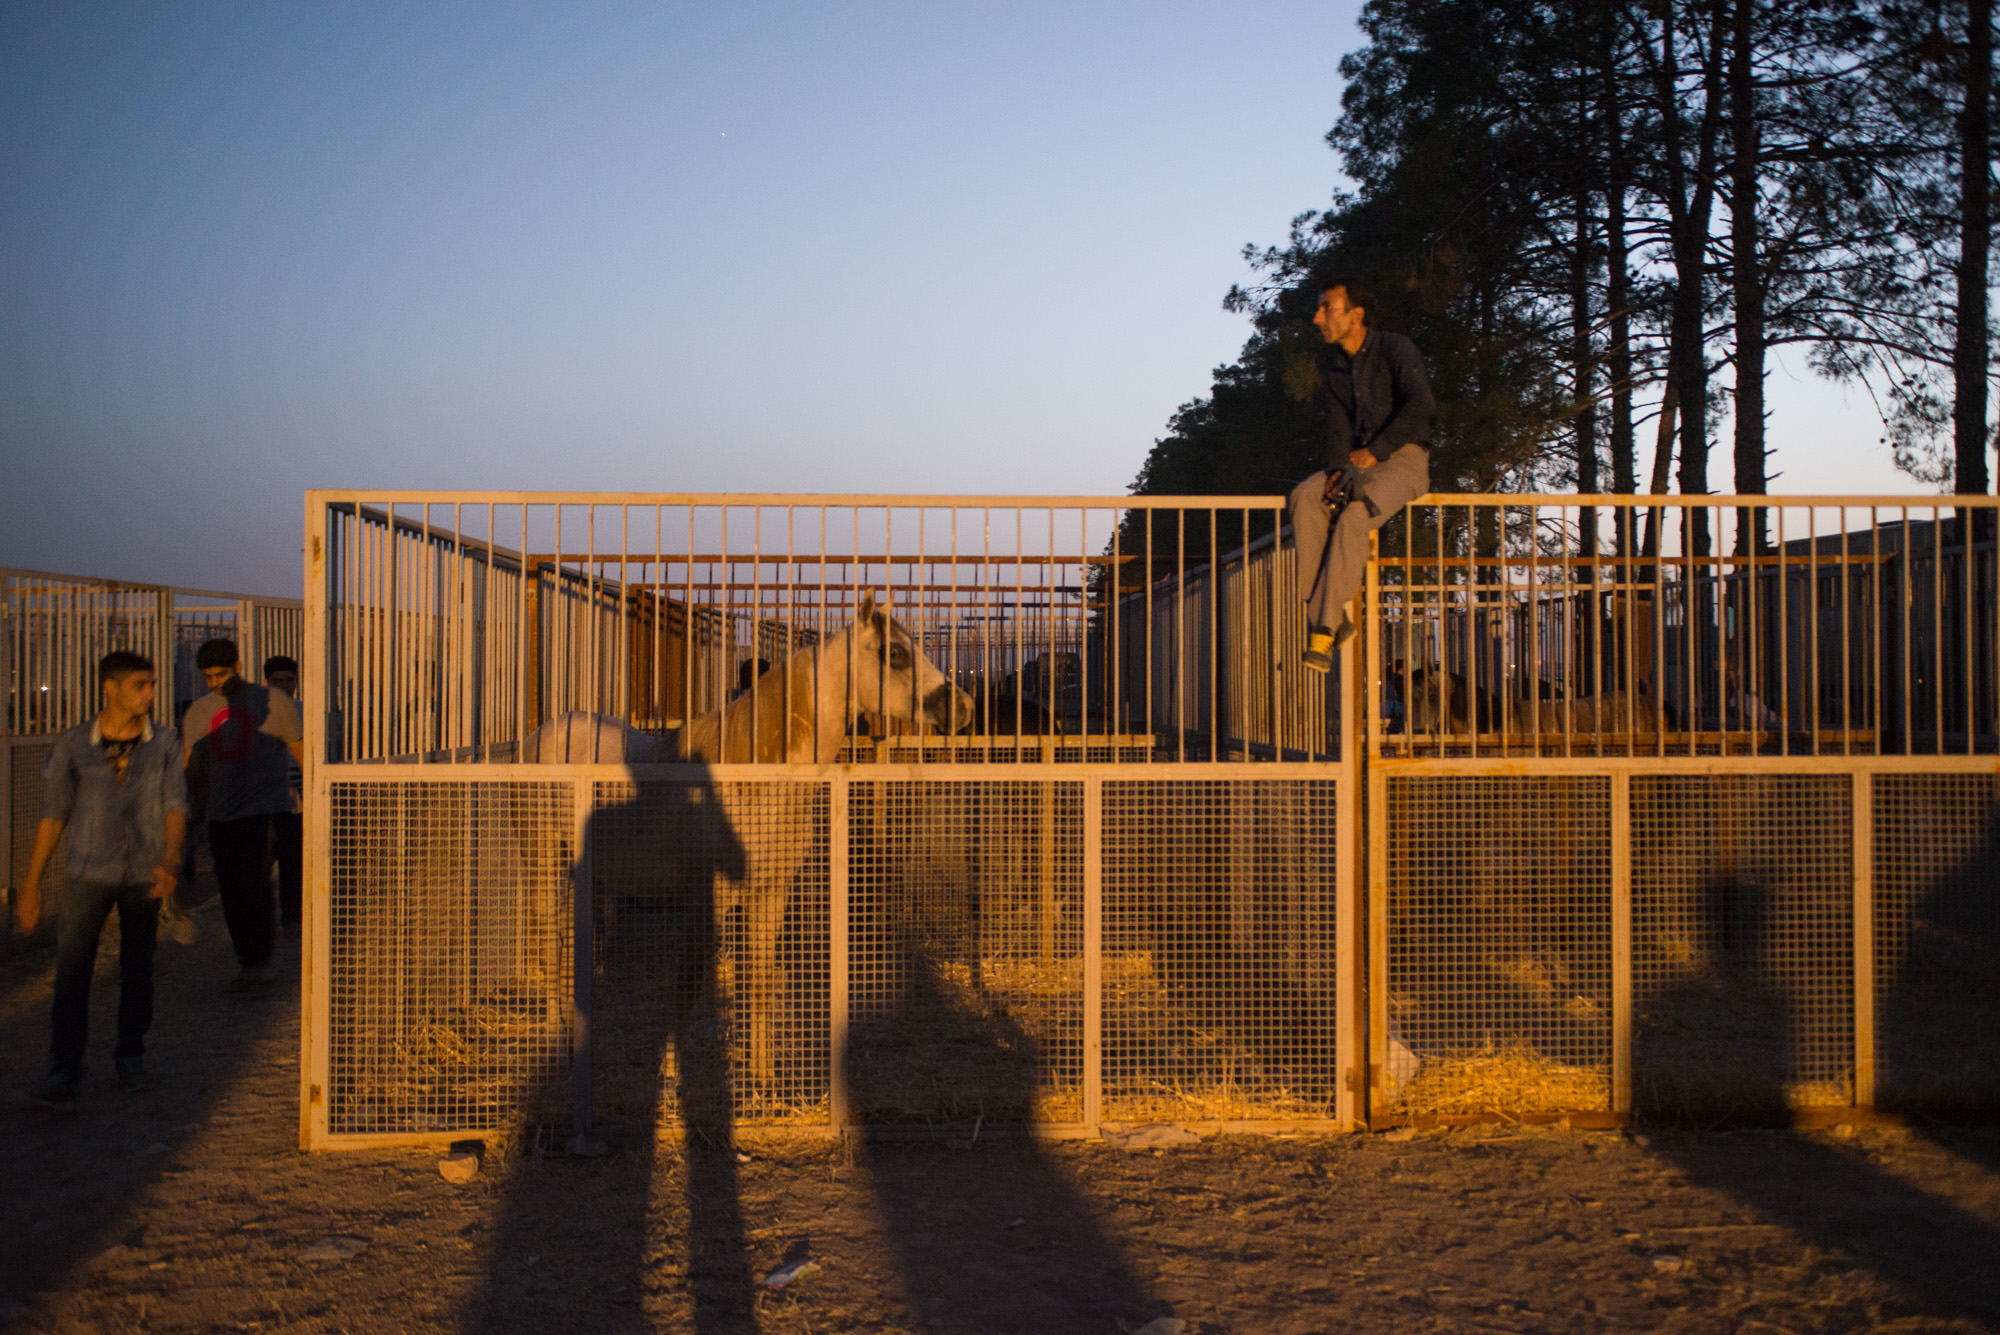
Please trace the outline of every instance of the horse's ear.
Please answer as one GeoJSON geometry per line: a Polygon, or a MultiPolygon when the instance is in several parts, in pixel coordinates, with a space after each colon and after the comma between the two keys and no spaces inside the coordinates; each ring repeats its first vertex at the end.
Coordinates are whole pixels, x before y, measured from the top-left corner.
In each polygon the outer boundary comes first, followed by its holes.
{"type": "Polygon", "coordinates": [[[859,602],[856,621],[861,622],[867,622],[872,620],[875,606],[873,589],[869,588],[862,591],[859,602]]]}

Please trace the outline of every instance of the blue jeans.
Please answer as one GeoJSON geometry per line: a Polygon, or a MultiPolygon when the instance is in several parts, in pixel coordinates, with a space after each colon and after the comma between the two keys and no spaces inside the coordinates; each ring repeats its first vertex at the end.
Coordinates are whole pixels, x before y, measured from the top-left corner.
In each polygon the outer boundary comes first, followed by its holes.
{"type": "Polygon", "coordinates": [[[107,916],[115,906],[119,914],[121,983],[114,1058],[142,1056],[153,1009],[153,974],[159,902],[149,897],[150,884],[110,884],[72,881],[66,886],[58,923],[57,960],[52,1011],[51,1073],[80,1077],[83,1069],[89,1016],[89,997],[99,939],[107,916]]]}

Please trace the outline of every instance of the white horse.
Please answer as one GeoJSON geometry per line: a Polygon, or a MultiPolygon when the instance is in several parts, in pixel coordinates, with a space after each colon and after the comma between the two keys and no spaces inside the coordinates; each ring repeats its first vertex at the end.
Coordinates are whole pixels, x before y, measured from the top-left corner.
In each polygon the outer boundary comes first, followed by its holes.
{"type": "MultiPolygon", "coordinates": [[[[836,761],[856,714],[864,712],[921,723],[944,735],[969,727],[974,718],[974,702],[923,655],[913,636],[864,590],[855,622],[843,631],[776,664],[726,708],[693,720],[671,738],[655,738],[605,716],[571,712],[542,725],[523,743],[522,758],[528,762],[634,764],[663,762],[828,764],[836,761]]],[[[772,1017],[777,986],[776,948],[793,879],[812,848],[814,790],[794,779],[730,784],[715,793],[676,793],[657,802],[644,794],[628,811],[611,809],[594,832],[591,853],[594,884],[630,899],[671,899],[713,885],[712,918],[718,924],[731,908],[739,909],[746,951],[735,991],[735,1004],[749,1013],[749,1071],[768,1086],[775,1070],[772,1017]]]]}

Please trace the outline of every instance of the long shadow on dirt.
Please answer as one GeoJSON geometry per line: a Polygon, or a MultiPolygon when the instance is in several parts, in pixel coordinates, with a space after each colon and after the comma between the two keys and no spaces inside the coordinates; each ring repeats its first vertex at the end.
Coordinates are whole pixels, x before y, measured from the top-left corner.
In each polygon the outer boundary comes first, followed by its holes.
{"type": "Polygon", "coordinates": [[[745,851],[711,786],[704,782],[637,783],[627,801],[597,808],[586,844],[599,867],[650,868],[644,885],[625,875],[597,907],[594,1034],[600,1133],[613,1147],[608,1156],[532,1159],[514,1167],[487,1252],[488,1278],[465,1323],[478,1331],[651,1330],[645,1304],[651,1294],[677,1305],[681,1259],[691,1308],[689,1328],[701,1335],[754,1330],[754,1297],[738,1183],[727,1029],[719,995],[718,969],[723,923],[717,882],[743,874],[745,851]],[[660,1239],[659,1256],[648,1246],[649,1216],[677,1214],[653,1207],[655,1190],[670,1180],[682,1184],[686,1236],[660,1239]],[[681,1163],[656,1132],[664,1113],[679,1115],[681,1163]],[[663,1108],[663,1088],[670,1082],[677,1107],[663,1108]]]}
{"type": "Polygon", "coordinates": [[[865,1169],[919,1329],[1031,1335],[1086,1335],[1140,1325],[1171,1310],[1133,1276],[1121,1249],[1056,1158],[1023,1134],[1019,1119],[1033,1104],[1034,1040],[998,1007],[975,1007],[937,976],[930,951],[906,940],[897,1002],[853,1023],[846,1066],[854,1106],[881,1114],[932,1083],[959,1080],[968,1069],[984,1072],[979,1101],[1004,1113],[996,1121],[940,1128],[937,1136],[912,1140],[898,1134],[911,1128],[863,1128],[865,1169]]]}
{"type": "MultiPolygon", "coordinates": [[[[1717,879],[1705,888],[1706,937],[1715,965],[1706,975],[1689,978],[1649,1003],[1634,1055],[1641,1112],[1685,1126],[1784,1120],[1802,1082],[1825,1076],[1827,1016],[1801,1008],[1799,981],[1785,972],[1800,967],[1795,934],[1803,911],[1777,890],[1752,880],[1717,879]],[[1670,1080],[1649,1081],[1647,1067],[1675,1073],[1670,1080]]],[[[1949,1201],[1910,1185],[1868,1158],[1864,1149],[1790,1131],[1755,1135],[1662,1131],[1653,1145],[1695,1185],[1731,1195],[1766,1221],[1782,1224],[1802,1240],[1847,1257],[1901,1290],[1910,1312],[1940,1319],[2000,1320],[2000,1230],[1949,1201]]],[[[1838,977],[1831,965],[1818,973],[1838,977]]]]}
{"type": "Polygon", "coordinates": [[[17,1097],[45,1074],[48,1056],[53,949],[41,939],[0,959],[0,1183],[0,1301],[25,1304],[32,1295],[57,1287],[73,1268],[114,1245],[143,1246],[143,1231],[118,1233],[120,1222],[156,1182],[185,1170],[182,1149],[206,1124],[239,1075],[245,1058],[297,1002],[298,937],[281,935],[275,960],[280,978],[260,993],[240,994],[226,990],[235,963],[219,911],[199,914],[200,937],[192,947],[161,940],[156,953],[154,1022],[147,1039],[147,1063],[157,1083],[152,1091],[129,1095],[116,1084],[110,1071],[118,991],[118,925],[115,911],[101,940],[93,988],[84,1094],[72,1112],[25,1107],[17,1097]]]}

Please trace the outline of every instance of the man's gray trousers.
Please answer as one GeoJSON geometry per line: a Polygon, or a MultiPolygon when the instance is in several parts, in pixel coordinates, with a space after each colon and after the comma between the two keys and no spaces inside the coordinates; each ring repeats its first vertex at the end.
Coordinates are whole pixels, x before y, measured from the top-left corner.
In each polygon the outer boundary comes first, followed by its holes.
{"type": "Polygon", "coordinates": [[[1308,627],[1330,629],[1337,627],[1346,607],[1360,588],[1368,553],[1368,535],[1430,489],[1428,449],[1408,443],[1383,460],[1361,472],[1358,491],[1372,501],[1377,512],[1372,515],[1358,494],[1342,511],[1336,524],[1324,498],[1326,471],[1316,472],[1296,486],[1291,493],[1287,506],[1297,553],[1298,594],[1306,606],[1308,627]]]}

